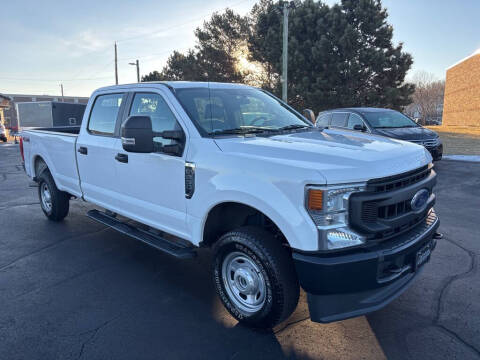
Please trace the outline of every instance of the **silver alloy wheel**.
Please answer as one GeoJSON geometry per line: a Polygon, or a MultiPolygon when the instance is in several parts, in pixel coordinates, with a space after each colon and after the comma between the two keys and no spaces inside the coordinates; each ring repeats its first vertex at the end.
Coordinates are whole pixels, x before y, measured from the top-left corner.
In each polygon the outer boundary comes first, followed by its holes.
{"type": "Polygon", "coordinates": [[[47,184],[44,181],[41,186],[40,192],[41,196],[42,206],[43,207],[45,211],[50,212],[52,208],[52,203],[51,194],[47,184]]]}
{"type": "Polygon", "coordinates": [[[224,259],[222,265],[222,278],[227,293],[231,301],[242,311],[249,314],[259,311],[264,305],[266,297],[266,284],[265,279],[260,269],[248,255],[240,252],[234,252],[227,255],[224,259]]]}

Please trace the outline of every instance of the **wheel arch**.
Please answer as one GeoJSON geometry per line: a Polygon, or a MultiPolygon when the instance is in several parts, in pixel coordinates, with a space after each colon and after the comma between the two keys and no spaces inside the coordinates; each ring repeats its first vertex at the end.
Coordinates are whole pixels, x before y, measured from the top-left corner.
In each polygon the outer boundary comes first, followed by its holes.
{"type": "Polygon", "coordinates": [[[38,154],[33,157],[33,175],[34,179],[38,178],[39,175],[45,170],[50,170],[46,162],[41,155],[38,154]]]}
{"type": "Polygon", "coordinates": [[[201,246],[212,246],[218,240],[220,236],[227,232],[243,226],[249,225],[262,227],[273,234],[279,241],[285,244],[289,244],[287,238],[284,233],[275,221],[266,212],[248,204],[236,201],[222,201],[211,206],[207,213],[203,224],[201,246]]]}

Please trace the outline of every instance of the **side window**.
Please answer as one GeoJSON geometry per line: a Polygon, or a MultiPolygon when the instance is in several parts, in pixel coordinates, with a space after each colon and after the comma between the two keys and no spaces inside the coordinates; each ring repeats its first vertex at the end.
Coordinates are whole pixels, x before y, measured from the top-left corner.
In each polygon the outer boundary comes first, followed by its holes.
{"type": "Polygon", "coordinates": [[[331,113],[320,113],[318,117],[316,122],[316,126],[321,127],[325,127],[329,125],[329,121],[331,113]]]}
{"type": "Polygon", "coordinates": [[[359,115],[354,113],[350,113],[349,120],[348,118],[347,128],[352,129],[353,129],[355,125],[360,125],[364,126],[364,124],[363,120],[359,115]]]}
{"type": "Polygon", "coordinates": [[[89,132],[100,135],[113,135],[115,131],[115,127],[118,113],[123,99],[123,94],[115,94],[101,95],[97,97],[91,111],[88,126],[89,132]]]}
{"type": "Polygon", "coordinates": [[[335,111],[332,115],[331,126],[334,127],[345,127],[346,118],[348,115],[348,113],[335,113],[335,111]]]}
{"type": "MultiPolygon", "coordinates": [[[[161,95],[152,93],[137,93],[134,98],[129,115],[133,115],[150,116],[152,123],[153,132],[160,132],[168,130],[181,130],[181,128],[167,104],[161,95]]],[[[154,148],[155,152],[162,152],[162,146],[175,143],[175,140],[165,139],[160,137],[156,137],[153,139],[154,143],[154,148]]]]}

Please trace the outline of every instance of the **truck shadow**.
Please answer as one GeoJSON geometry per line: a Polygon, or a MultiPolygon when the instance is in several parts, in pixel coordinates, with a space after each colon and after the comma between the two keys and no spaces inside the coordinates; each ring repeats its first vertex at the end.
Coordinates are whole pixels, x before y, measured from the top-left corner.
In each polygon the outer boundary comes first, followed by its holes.
{"type": "MultiPolygon", "coordinates": [[[[240,325],[227,313],[216,294],[213,283],[211,269],[211,255],[209,250],[201,250],[197,259],[181,261],[152,250],[142,244],[134,243],[136,249],[132,255],[132,261],[154,275],[148,289],[151,299],[158,299],[157,303],[150,301],[142,304],[140,299],[138,304],[139,310],[133,310],[124,321],[137,331],[149,333],[152,341],[147,352],[161,354],[165,358],[190,358],[251,359],[255,358],[270,359],[306,359],[310,357],[288,350],[284,350],[273,330],[256,330],[240,325]]],[[[286,325],[280,324],[279,331],[286,325]]]]}
{"type": "MultiPolygon", "coordinates": [[[[128,277],[127,284],[117,285],[126,298],[135,294],[135,301],[129,300],[128,315],[115,322],[117,333],[127,332],[136,334],[135,338],[150,338],[148,345],[141,343],[131,344],[133,348],[139,348],[147,354],[161,354],[165,358],[172,358],[279,359],[355,358],[362,357],[373,359],[384,357],[383,353],[364,318],[354,319],[343,322],[325,325],[312,323],[309,319],[305,296],[303,292],[298,307],[292,316],[273,330],[266,331],[250,329],[237,323],[223,307],[215,292],[211,271],[211,254],[209,250],[201,250],[197,259],[179,261],[123,236],[116,240],[128,243],[130,258],[126,266],[120,271],[128,277]],[[139,288],[138,281],[145,283],[139,288]],[[129,288],[130,281],[135,283],[129,288]]],[[[115,358],[123,358],[124,352],[115,358]]]]}

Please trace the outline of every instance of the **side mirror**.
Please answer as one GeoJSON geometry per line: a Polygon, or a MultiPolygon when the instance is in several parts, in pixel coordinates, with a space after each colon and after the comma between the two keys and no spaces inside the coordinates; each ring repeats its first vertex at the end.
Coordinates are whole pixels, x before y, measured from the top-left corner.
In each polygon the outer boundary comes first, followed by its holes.
{"type": "Polygon", "coordinates": [[[148,116],[130,116],[121,127],[121,140],[123,149],[128,152],[143,153],[150,153],[154,151],[153,139],[154,135],[152,128],[151,118],[148,116]]]}
{"type": "Polygon", "coordinates": [[[304,109],[302,112],[303,116],[309,120],[310,121],[315,125],[316,121],[315,115],[313,111],[310,109],[304,109]]]}
{"type": "Polygon", "coordinates": [[[353,130],[358,131],[360,131],[365,132],[366,130],[365,126],[360,124],[356,124],[353,126],[353,130]]]}

